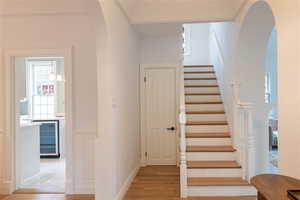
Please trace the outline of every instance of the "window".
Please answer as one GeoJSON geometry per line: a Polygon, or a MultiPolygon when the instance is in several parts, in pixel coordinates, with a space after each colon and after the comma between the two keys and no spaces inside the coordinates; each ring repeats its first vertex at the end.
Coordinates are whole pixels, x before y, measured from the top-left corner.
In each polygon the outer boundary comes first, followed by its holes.
{"type": "Polygon", "coordinates": [[[271,86],[270,73],[267,73],[265,76],[265,103],[271,103],[271,86]]]}
{"type": "Polygon", "coordinates": [[[190,45],[191,41],[190,42],[191,38],[191,26],[189,24],[185,24],[184,26],[183,24],[183,45],[184,55],[190,55],[191,51],[191,43],[190,45]]]}
{"type": "Polygon", "coordinates": [[[41,119],[54,117],[56,112],[55,111],[56,77],[56,61],[30,61],[26,63],[29,68],[31,79],[31,91],[32,111],[32,115],[34,119],[41,119]]]}

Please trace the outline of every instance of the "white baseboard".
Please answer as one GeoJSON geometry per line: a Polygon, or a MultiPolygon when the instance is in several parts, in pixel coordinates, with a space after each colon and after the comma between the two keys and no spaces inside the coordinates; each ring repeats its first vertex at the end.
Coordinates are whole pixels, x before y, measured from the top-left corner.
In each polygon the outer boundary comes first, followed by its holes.
{"type": "Polygon", "coordinates": [[[1,181],[0,179],[0,194],[6,195],[11,193],[10,188],[10,184],[11,186],[10,182],[6,182],[2,179],[1,181]]]}
{"type": "Polygon", "coordinates": [[[135,168],[134,169],[130,174],[123,185],[122,186],[119,192],[115,198],[115,200],[123,200],[123,199],[125,196],[128,190],[131,185],[131,183],[132,183],[140,168],[140,164],[137,164],[139,165],[135,168]]]}
{"type": "Polygon", "coordinates": [[[34,175],[23,180],[23,182],[21,179],[21,189],[22,187],[22,186],[27,185],[29,185],[29,183],[27,183],[40,178],[40,173],[38,173],[34,175]]]}
{"type": "Polygon", "coordinates": [[[95,194],[95,181],[93,180],[83,180],[75,182],[75,185],[73,193],[76,194],[95,194]]]}
{"type": "Polygon", "coordinates": [[[6,194],[6,190],[3,182],[3,179],[0,178],[0,195],[2,195],[6,194]]]}

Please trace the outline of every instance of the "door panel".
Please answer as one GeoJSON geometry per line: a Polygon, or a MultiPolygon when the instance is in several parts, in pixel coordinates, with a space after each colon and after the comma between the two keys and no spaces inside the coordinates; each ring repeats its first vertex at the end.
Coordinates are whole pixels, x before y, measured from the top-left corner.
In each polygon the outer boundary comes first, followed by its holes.
{"type": "Polygon", "coordinates": [[[176,68],[161,68],[157,69],[150,69],[146,70],[146,75],[147,79],[146,86],[146,113],[147,135],[147,164],[158,165],[171,165],[176,164],[176,130],[167,130],[168,128],[176,126],[176,68]]]}

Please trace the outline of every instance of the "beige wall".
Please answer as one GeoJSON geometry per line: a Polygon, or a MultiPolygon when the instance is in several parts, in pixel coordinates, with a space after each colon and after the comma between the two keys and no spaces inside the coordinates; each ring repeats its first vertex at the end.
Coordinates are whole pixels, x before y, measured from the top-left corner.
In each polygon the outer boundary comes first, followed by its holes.
{"type": "MultiPolygon", "coordinates": [[[[4,182],[3,181],[3,170],[4,164],[3,166],[4,160],[4,142],[3,144],[4,140],[4,87],[3,82],[4,78],[3,63],[3,58],[4,57],[0,56],[0,164],[0,183],[4,182]]],[[[3,51],[3,20],[0,16],[0,55],[2,55],[3,51]]],[[[3,7],[3,1],[0,1],[0,11],[2,11],[3,7]]],[[[3,184],[0,184],[0,194],[3,190],[3,184]]]]}
{"type": "Polygon", "coordinates": [[[276,25],[278,32],[278,107],[279,115],[278,113],[279,121],[279,164],[281,173],[299,178],[300,178],[300,150],[299,146],[300,136],[299,131],[300,133],[300,77],[300,59],[299,55],[300,49],[300,20],[299,16],[300,8],[300,2],[296,0],[276,1],[278,0],[268,0],[274,12],[276,20],[276,25]]]}

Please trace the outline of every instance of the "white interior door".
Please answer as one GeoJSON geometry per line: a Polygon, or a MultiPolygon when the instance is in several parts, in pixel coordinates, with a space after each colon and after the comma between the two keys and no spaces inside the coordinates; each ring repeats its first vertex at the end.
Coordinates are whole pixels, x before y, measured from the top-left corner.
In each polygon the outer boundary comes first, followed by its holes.
{"type": "Polygon", "coordinates": [[[148,165],[176,165],[176,139],[177,141],[176,132],[176,68],[154,68],[152,69],[146,69],[145,73],[146,75],[146,83],[145,89],[146,101],[145,99],[146,107],[146,128],[147,132],[146,137],[146,145],[147,155],[146,159],[148,165]]]}

